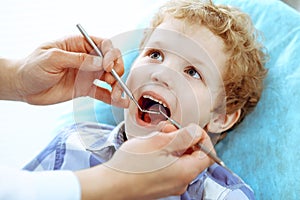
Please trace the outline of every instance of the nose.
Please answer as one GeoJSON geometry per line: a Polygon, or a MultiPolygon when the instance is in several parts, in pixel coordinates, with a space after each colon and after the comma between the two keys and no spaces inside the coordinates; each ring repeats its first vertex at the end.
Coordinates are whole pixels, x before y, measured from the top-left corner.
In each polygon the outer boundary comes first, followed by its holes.
{"type": "Polygon", "coordinates": [[[156,71],[151,74],[151,79],[153,82],[157,82],[163,85],[168,88],[172,85],[172,81],[171,74],[170,70],[163,69],[163,70],[156,71]]]}

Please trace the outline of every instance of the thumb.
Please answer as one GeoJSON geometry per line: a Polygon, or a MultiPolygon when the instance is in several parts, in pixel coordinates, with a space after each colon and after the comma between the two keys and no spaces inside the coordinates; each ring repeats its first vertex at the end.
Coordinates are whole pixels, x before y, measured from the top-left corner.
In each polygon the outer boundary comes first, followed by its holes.
{"type": "Polygon", "coordinates": [[[58,49],[59,52],[58,59],[60,63],[59,63],[62,68],[70,68],[79,69],[85,71],[99,71],[103,70],[102,63],[102,57],[98,56],[91,55],[86,53],[70,52],[58,49]]]}

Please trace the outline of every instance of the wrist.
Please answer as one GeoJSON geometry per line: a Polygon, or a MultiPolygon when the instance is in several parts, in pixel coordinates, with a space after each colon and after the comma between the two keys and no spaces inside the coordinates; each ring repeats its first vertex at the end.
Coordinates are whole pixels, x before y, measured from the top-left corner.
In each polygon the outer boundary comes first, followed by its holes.
{"type": "MultiPolygon", "coordinates": [[[[141,182],[137,180],[141,176],[138,174],[129,174],[125,172],[120,172],[108,167],[104,164],[99,166],[84,170],[76,172],[75,173],[80,183],[81,187],[81,200],[90,199],[88,200],[99,199],[130,200],[138,198],[143,196],[144,191],[138,189],[141,182]]],[[[147,199],[146,197],[142,199],[147,199]]]]}
{"type": "Polygon", "coordinates": [[[22,98],[20,94],[19,94],[17,74],[19,66],[19,61],[15,60],[11,60],[2,58],[0,58],[0,99],[5,100],[21,100],[22,98]]]}

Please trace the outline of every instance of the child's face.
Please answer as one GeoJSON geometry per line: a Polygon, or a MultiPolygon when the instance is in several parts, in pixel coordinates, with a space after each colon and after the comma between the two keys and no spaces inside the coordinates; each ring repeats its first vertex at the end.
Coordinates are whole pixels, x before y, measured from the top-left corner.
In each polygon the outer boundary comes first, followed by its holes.
{"type": "MultiPolygon", "coordinates": [[[[217,97],[224,91],[222,79],[223,67],[227,59],[227,57],[223,50],[223,40],[217,37],[208,29],[204,26],[186,24],[182,21],[171,18],[168,18],[156,28],[145,45],[139,56],[133,64],[131,71],[127,80],[127,84],[130,89],[142,108],[144,109],[157,111],[159,106],[172,118],[184,126],[190,123],[196,123],[205,128],[208,123],[215,119],[213,111],[223,100],[216,101],[217,97]]],[[[143,136],[157,130],[157,124],[161,121],[166,120],[160,115],[150,114],[144,114],[139,111],[132,101],[129,108],[124,111],[126,132],[129,138],[133,136],[143,136]]]]}

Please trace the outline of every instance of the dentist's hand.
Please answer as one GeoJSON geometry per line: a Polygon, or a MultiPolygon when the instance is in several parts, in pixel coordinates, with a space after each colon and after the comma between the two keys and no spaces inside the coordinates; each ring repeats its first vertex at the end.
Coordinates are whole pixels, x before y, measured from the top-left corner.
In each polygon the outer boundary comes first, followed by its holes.
{"type": "MultiPolygon", "coordinates": [[[[95,78],[105,81],[112,86],[114,92],[120,93],[120,88],[115,89],[116,81],[113,76],[109,73],[113,67],[120,76],[124,73],[124,68],[120,50],[113,47],[110,41],[95,37],[91,37],[97,45],[99,45],[104,57],[103,58],[93,55],[93,50],[85,39],[80,36],[74,36],[51,42],[42,45],[38,48],[30,55],[24,59],[16,61],[0,60],[9,69],[5,71],[8,78],[5,82],[9,81],[5,87],[6,93],[1,95],[1,99],[20,100],[33,104],[38,104],[43,105],[61,102],[72,99],[72,97],[85,96],[91,96],[107,103],[111,103],[111,92],[103,88],[98,88],[92,84],[95,78]]],[[[116,106],[126,107],[128,102],[119,98],[116,106]]]]}
{"type": "MultiPolygon", "coordinates": [[[[214,162],[202,152],[197,149],[187,154],[186,150],[191,148],[199,142],[204,143],[209,148],[213,149],[209,137],[204,130],[194,123],[181,129],[171,131],[170,126],[165,126],[162,130],[170,133],[158,132],[150,137],[135,138],[127,140],[114,155],[112,159],[105,164],[107,166],[106,174],[115,174],[116,180],[112,184],[124,185],[124,186],[130,200],[131,193],[135,194],[135,199],[156,199],[164,196],[177,195],[181,194],[186,191],[188,185],[192,180],[196,178],[198,174],[211,165],[214,162]],[[132,187],[128,184],[129,182],[139,183],[132,187]],[[118,180],[124,177],[127,181],[118,180]],[[126,184],[128,189],[125,188],[126,184]]],[[[123,193],[122,192],[116,194],[116,198],[123,193]]]]}

